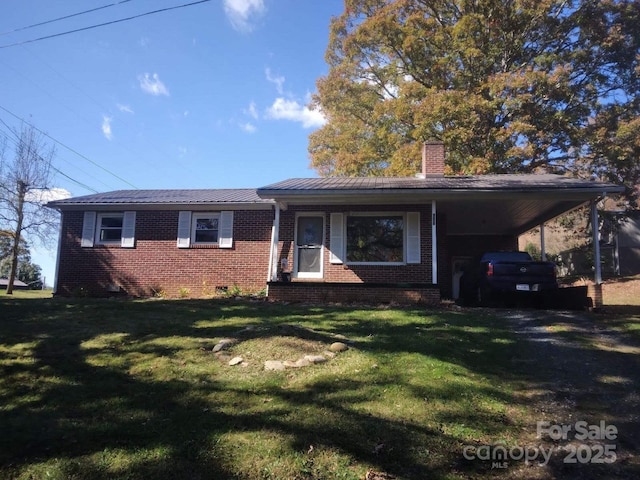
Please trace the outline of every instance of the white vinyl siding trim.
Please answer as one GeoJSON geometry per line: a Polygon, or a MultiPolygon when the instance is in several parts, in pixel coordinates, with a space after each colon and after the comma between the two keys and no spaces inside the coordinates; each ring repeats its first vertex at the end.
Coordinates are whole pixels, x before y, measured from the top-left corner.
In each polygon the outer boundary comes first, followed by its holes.
{"type": "Polygon", "coordinates": [[[191,240],[191,211],[180,211],[178,219],[178,225],[177,248],[189,248],[191,240]]]}
{"type": "Polygon", "coordinates": [[[420,212],[408,212],[406,215],[406,263],[411,264],[418,264],[421,262],[420,237],[420,212]]]}
{"type": "Polygon", "coordinates": [[[218,242],[219,248],[232,248],[233,244],[233,221],[234,211],[222,211],[220,214],[219,225],[219,229],[218,242]]]}
{"type": "Polygon", "coordinates": [[[121,243],[121,247],[126,248],[135,248],[135,233],[136,211],[125,211],[123,217],[122,230],[121,243]]]}
{"type": "Polygon", "coordinates": [[[94,246],[94,239],[96,220],[96,211],[87,211],[84,212],[82,232],[81,243],[81,247],[85,248],[94,246]]]}
{"type": "Polygon", "coordinates": [[[341,213],[330,213],[330,264],[344,264],[344,241],[345,237],[344,226],[344,215],[341,213]]]}

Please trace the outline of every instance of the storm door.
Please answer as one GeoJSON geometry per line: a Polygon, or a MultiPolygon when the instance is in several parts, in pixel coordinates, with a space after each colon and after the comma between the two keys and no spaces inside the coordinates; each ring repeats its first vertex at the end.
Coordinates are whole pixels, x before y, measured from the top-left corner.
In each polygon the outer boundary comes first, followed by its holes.
{"type": "Polygon", "coordinates": [[[296,224],[295,260],[296,276],[299,278],[322,278],[323,274],[323,250],[324,228],[324,214],[316,215],[301,215],[297,217],[296,224]]]}

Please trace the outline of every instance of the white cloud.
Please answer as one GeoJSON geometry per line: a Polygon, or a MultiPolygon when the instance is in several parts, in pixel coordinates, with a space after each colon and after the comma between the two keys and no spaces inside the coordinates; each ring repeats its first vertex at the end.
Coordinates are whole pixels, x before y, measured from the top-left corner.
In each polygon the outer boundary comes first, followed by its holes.
{"type": "Polygon", "coordinates": [[[169,97],[169,92],[163,82],[159,79],[159,75],[156,73],[152,74],[146,73],[138,76],[138,81],[139,79],[141,89],[146,93],[156,96],[164,95],[169,97]]]}
{"type": "Polygon", "coordinates": [[[117,106],[118,110],[124,113],[127,113],[134,114],[134,112],[132,108],[128,105],[120,104],[115,105],[117,106]]]}
{"type": "Polygon", "coordinates": [[[104,135],[108,140],[112,140],[112,134],[111,123],[113,119],[112,117],[104,116],[103,115],[103,120],[101,128],[104,135]]]}
{"type": "Polygon", "coordinates": [[[273,75],[270,69],[266,68],[265,73],[266,75],[266,79],[270,82],[275,84],[278,94],[282,95],[283,93],[283,86],[285,81],[285,77],[281,76],[277,76],[273,75]]]}
{"type": "Polygon", "coordinates": [[[248,133],[253,133],[257,130],[256,126],[249,122],[242,124],[239,125],[241,129],[248,133]]]}
{"type": "Polygon", "coordinates": [[[311,110],[306,106],[301,105],[297,102],[293,100],[289,100],[279,97],[274,102],[271,107],[267,110],[267,116],[272,119],[285,120],[300,122],[304,128],[321,127],[326,121],[324,116],[319,110],[311,110]]]}
{"type": "Polygon", "coordinates": [[[250,32],[253,28],[253,22],[255,18],[260,16],[267,10],[264,4],[264,0],[224,0],[224,10],[234,29],[243,32],[250,32]]]}
{"type": "Polygon", "coordinates": [[[43,204],[47,203],[51,201],[59,200],[69,198],[71,197],[71,193],[65,189],[59,188],[53,188],[49,189],[33,189],[29,191],[25,197],[25,201],[43,204]]]}
{"type": "Polygon", "coordinates": [[[244,114],[248,115],[254,119],[257,120],[259,117],[257,109],[255,102],[251,102],[248,108],[249,109],[243,110],[244,114]]]}

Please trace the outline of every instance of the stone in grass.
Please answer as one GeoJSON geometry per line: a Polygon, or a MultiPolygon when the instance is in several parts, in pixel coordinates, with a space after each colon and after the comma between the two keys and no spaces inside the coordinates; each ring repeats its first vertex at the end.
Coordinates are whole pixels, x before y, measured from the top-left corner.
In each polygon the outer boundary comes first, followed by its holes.
{"type": "Polygon", "coordinates": [[[240,364],[244,361],[242,356],[237,356],[233,358],[228,362],[229,367],[230,366],[234,366],[240,364]]]}
{"type": "Polygon", "coordinates": [[[318,363],[322,363],[327,361],[327,360],[324,356],[320,355],[305,355],[304,359],[310,362],[315,364],[318,363]]]}
{"type": "Polygon", "coordinates": [[[231,339],[222,339],[214,346],[212,351],[215,353],[229,348],[233,345],[234,345],[235,341],[231,339]]]}
{"type": "Polygon", "coordinates": [[[216,358],[222,362],[228,362],[232,357],[232,355],[226,352],[220,351],[214,354],[216,358]]]}
{"type": "Polygon", "coordinates": [[[283,371],[285,370],[285,366],[282,361],[273,360],[269,360],[264,362],[264,369],[268,371],[283,371]]]}
{"type": "Polygon", "coordinates": [[[343,352],[349,349],[349,348],[345,343],[341,342],[335,342],[330,345],[329,350],[333,352],[343,352]]]}
{"type": "Polygon", "coordinates": [[[301,358],[294,362],[290,361],[287,361],[283,362],[284,366],[288,368],[298,368],[305,367],[311,365],[311,362],[304,358],[301,358]]]}

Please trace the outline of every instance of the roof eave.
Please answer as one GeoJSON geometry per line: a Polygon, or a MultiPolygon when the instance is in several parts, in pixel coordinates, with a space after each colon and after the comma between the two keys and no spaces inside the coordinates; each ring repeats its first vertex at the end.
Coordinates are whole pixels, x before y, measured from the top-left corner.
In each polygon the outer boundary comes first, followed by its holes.
{"type": "Polygon", "coordinates": [[[577,200],[581,199],[585,201],[612,194],[622,193],[624,188],[612,185],[600,186],[595,187],[559,188],[548,187],[538,188],[486,189],[333,189],[320,190],[316,189],[304,190],[285,190],[281,189],[265,190],[258,189],[257,194],[262,198],[269,198],[279,202],[294,203],[335,203],[361,201],[380,203],[385,203],[391,201],[409,201],[413,202],[425,199],[433,200],[446,199],[463,199],[468,200],[478,198],[484,199],[518,197],[523,195],[532,196],[547,196],[551,195],[566,199],[573,198],[577,200]]]}
{"type": "Polygon", "coordinates": [[[226,209],[227,210],[268,210],[272,209],[275,202],[272,200],[265,200],[258,202],[184,202],[180,203],[140,202],[82,202],[78,203],[48,202],[45,206],[62,211],[85,210],[97,210],[101,211],[114,210],[194,210],[226,209]]]}

